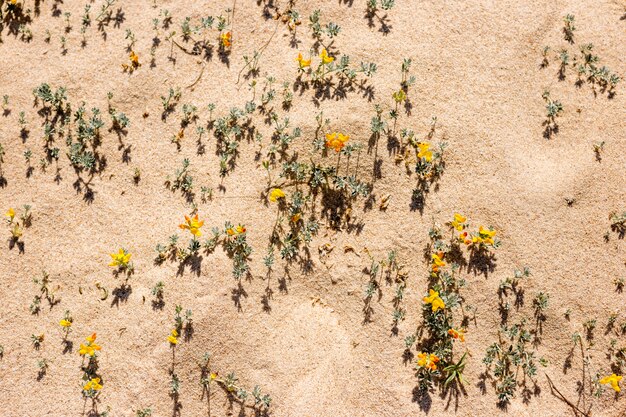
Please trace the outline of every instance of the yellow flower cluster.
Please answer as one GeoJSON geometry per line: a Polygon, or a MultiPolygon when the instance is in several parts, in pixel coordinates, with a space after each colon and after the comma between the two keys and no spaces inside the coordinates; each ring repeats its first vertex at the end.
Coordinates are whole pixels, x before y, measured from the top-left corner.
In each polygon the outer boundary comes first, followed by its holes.
{"type": "Polygon", "coordinates": [[[241,225],[241,224],[234,228],[232,227],[230,227],[226,229],[226,233],[230,236],[234,236],[238,234],[242,234],[246,232],[245,226],[241,225]]]}
{"type": "Polygon", "coordinates": [[[341,133],[334,132],[332,133],[326,134],[326,142],[325,144],[327,148],[333,149],[337,152],[341,151],[345,144],[349,139],[350,137],[341,133]]]}
{"type": "Polygon", "coordinates": [[[615,392],[620,392],[621,390],[619,384],[623,376],[619,376],[613,373],[612,375],[608,376],[605,377],[599,380],[599,383],[604,384],[610,384],[612,388],[613,388],[615,392]]]}
{"type": "MultiPolygon", "coordinates": [[[[298,63],[299,70],[303,70],[305,68],[310,67],[312,60],[311,58],[307,59],[304,59],[302,53],[299,53],[296,59],[298,63]]],[[[334,60],[334,58],[328,55],[327,49],[322,49],[322,50],[319,56],[321,60],[322,65],[326,65],[332,63],[334,60]]]]}
{"type": "Polygon", "coordinates": [[[486,229],[480,225],[478,233],[472,236],[472,243],[491,245],[492,246],[495,244],[494,237],[496,235],[496,231],[492,229],[486,229]]]}
{"type": "Polygon", "coordinates": [[[478,233],[468,233],[466,229],[468,228],[467,217],[455,212],[453,220],[449,224],[459,232],[458,239],[461,243],[468,245],[473,244],[482,245],[495,246],[496,242],[494,238],[497,233],[497,231],[491,228],[487,229],[481,225],[479,228],[478,233]]]}
{"type": "Polygon", "coordinates": [[[87,344],[80,343],[79,355],[85,356],[96,357],[96,351],[102,350],[100,346],[95,343],[96,337],[96,333],[94,333],[90,336],[86,337],[87,344]]]}
{"type": "Polygon", "coordinates": [[[98,391],[102,389],[102,384],[100,384],[101,379],[96,377],[97,378],[93,378],[86,383],[83,387],[84,392],[85,391],[98,391]]]}
{"type": "Polygon", "coordinates": [[[452,338],[460,340],[461,342],[465,342],[465,331],[466,330],[462,329],[457,330],[452,328],[448,330],[448,333],[452,338]]]}
{"type": "Polygon", "coordinates": [[[440,309],[445,309],[445,304],[441,297],[439,296],[439,292],[432,289],[430,289],[429,292],[429,296],[423,298],[423,302],[426,304],[431,304],[432,311],[435,312],[439,310],[440,309]]]}
{"type": "Polygon", "coordinates": [[[204,221],[199,221],[197,213],[193,218],[185,215],[186,223],[178,225],[182,230],[189,230],[193,236],[198,237],[202,235],[200,228],[204,225],[204,221]]]}
{"type": "Polygon", "coordinates": [[[443,259],[445,255],[444,252],[440,251],[431,255],[432,260],[431,267],[432,271],[435,273],[439,271],[439,269],[447,265],[447,264],[443,259]]]}
{"type": "Polygon", "coordinates": [[[418,367],[427,369],[431,371],[437,371],[437,364],[441,359],[434,354],[422,353],[418,353],[417,358],[418,356],[417,365],[418,367]]]}
{"type": "Polygon", "coordinates": [[[132,255],[125,250],[120,248],[118,252],[110,254],[112,261],[108,265],[112,267],[124,268],[128,267],[131,256],[132,255]]]}

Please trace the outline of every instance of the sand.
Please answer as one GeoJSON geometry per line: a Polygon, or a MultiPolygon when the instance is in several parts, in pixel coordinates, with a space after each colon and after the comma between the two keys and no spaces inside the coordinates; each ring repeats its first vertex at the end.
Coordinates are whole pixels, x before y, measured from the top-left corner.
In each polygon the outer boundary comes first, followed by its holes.
{"type": "MultiPolygon", "coordinates": [[[[22,236],[23,248],[9,246],[9,226],[2,225],[0,312],[0,403],[2,416],[93,416],[110,409],[109,416],[135,416],[138,409],[151,408],[154,416],[254,415],[254,411],[229,400],[223,389],[213,384],[210,402],[203,398],[198,361],[206,351],[221,376],[233,371],[248,390],[257,384],[272,397],[270,416],[370,416],[461,415],[560,416],[581,415],[550,389],[546,374],[568,401],[596,416],[618,416],[626,410],[622,396],[606,390],[598,399],[576,389],[585,378],[580,350],[574,350],[570,369],[563,366],[572,348],[571,333],[584,333],[583,322],[598,319],[590,354],[591,369],[607,374],[611,339],[622,348],[625,336],[606,327],[610,313],[618,314],[616,328],[625,321],[624,298],[612,281],[625,276],[625,240],[610,230],[609,214],[626,210],[626,93],[621,82],[612,98],[586,82],[577,87],[573,68],[559,81],[556,53],[566,47],[573,57],[581,43],[592,43],[603,65],[624,76],[626,34],[624,1],[401,1],[368,24],[365,1],[295,2],[303,21],[293,37],[286,24],[273,20],[275,2],[236,1],[228,64],[216,53],[210,58],[188,55],[164,38],[173,29],[181,46],[179,23],[188,15],[196,25],[201,16],[222,14],[232,3],[148,0],[117,3],[112,7],[122,19],[99,29],[95,21],[85,32],[86,45],[81,47],[80,19],[85,1],[41,1],[35,16],[33,0],[19,0],[33,10],[32,40],[26,43],[5,24],[0,45],[0,94],[9,96],[8,110],[0,118],[0,142],[5,148],[0,210],[32,205],[32,224],[22,236]],[[253,95],[243,75],[237,83],[246,56],[265,46],[259,65],[257,103],[266,73],[281,83],[296,80],[298,51],[306,56],[314,42],[307,24],[312,10],[322,9],[322,21],[341,25],[330,51],[377,64],[377,73],[360,89],[317,97],[313,89],[295,89],[291,109],[274,108],[303,131],[288,149],[306,162],[317,127],[315,117],[321,110],[331,123],[323,132],[342,131],[364,146],[357,165],[353,159],[349,168],[373,187],[374,204],[367,208],[367,198],[356,198],[348,220],[344,211],[338,226],[325,214],[319,197],[314,205],[322,226],[310,245],[310,264],[277,260],[269,279],[263,262],[277,207],[266,200],[267,172],[255,156],[260,144],[241,140],[236,167],[222,179],[213,132],[204,135],[205,152],[199,155],[195,128],[209,121],[208,103],[217,105],[212,117],[223,117],[233,105],[242,108],[253,95]],[[442,225],[456,212],[464,213],[474,225],[494,226],[501,240],[493,270],[486,274],[462,270],[467,286],[461,294],[477,311],[457,352],[469,351],[463,392],[435,388],[427,397],[416,395],[415,361],[404,362],[404,339],[422,323],[422,297],[426,295],[429,263],[422,256],[433,221],[442,225]],[[525,400],[521,387],[504,412],[498,405],[493,385],[480,386],[485,350],[499,337],[498,288],[501,281],[525,265],[533,272],[523,283],[525,304],[511,313],[513,322],[525,315],[534,325],[532,300],[539,290],[551,295],[537,355],[547,358],[525,400]],[[78,183],[61,139],[59,161],[42,170],[43,120],[30,92],[43,82],[65,87],[74,110],[81,101],[104,112],[100,154],[106,157],[106,167],[78,183]],[[401,110],[397,125],[425,138],[433,116],[438,117],[433,142],[447,141],[445,171],[419,211],[410,207],[417,176],[408,173],[383,135],[376,147],[368,147],[375,103],[388,110],[400,83],[402,58],[411,58],[415,84],[409,88],[410,114],[401,110]],[[186,157],[197,188],[195,200],[206,235],[227,221],[245,224],[252,251],[249,277],[238,282],[231,276],[232,261],[221,247],[201,258],[196,270],[172,260],[156,266],[154,247],[175,233],[189,239],[178,226],[193,209],[180,192],[168,190],[164,184],[186,157]],[[369,321],[364,321],[364,295],[370,261],[363,250],[380,260],[393,248],[408,275],[404,303],[406,317],[392,333],[393,285],[383,285],[369,321]],[[96,331],[103,387],[95,408],[82,395],[79,344],[96,331]],[[193,337],[175,347],[175,369],[181,383],[178,407],[169,393],[173,351],[166,339],[172,327],[175,304],[193,311],[193,337]],[[124,280],[112,274],[109,254],[122,247],[131,251],[135,270],[128,293],[113,292],[124,280]],[[45,299],[38,315],[28,309],[38,290],[32,279],[47,270],[59,302],[51,308],[45,299]],[[544,138],[544,88],[564,104],[557,134],[544,138]],[[112,103],[132,121],[125,135],[110,130],[106,93],[113,92],[112,103]],[[170,31],[159,30],[160,41],[151,67],[152,19],[167,8],[173,17],[170,31]],[[183,103],[197,105],[199,120],[187,128],[179,148],[169,140],[179,132],[183,103]],[[142,65],[130,74],[120,66],[128,62],[126,28],[136,34],[134,49],[142,65]],[[182,96],[174,111],[163,121],[161,98],[171,88],[181,87],[182,96]],[[71,311],[73,348],[65,354],[59,322],[66,310],[71,311]],[[570,12],[576,17],[575,45],[563,40],[563,17],[570,12]],[[151,289],[159,280],[165,283],[163,308],[153,308],[151,289]],[[25,112],[28,138],[20,139],[19,112],[25,112]],[[199,190],[202,185],[213,188],[213,198],[202,203],[199,190]],[[49,359],[47,373],[38,380],[38,360],[49,359]],[[541,68],[543,46],[551,46],[548,67],[541,68]],[[31,334],[46,336],[39,350],[33,349],[31,334]],[[599,162],[592,145],[605,141],[599,162]],[[382,197],[391,195],[386,211],[378,209],[382,197]],[[325,257],[318,248],[328,243],[335,248],[325,257]],[[32,150],[31,176],[23,153],[32,150]],[[71,12],[69,33],[64,33],[66,12],[71,12]],[[134,184],[134,168],[141,170],[141,180],[134,184]],[[60,36],[65,36],[67,52],[62,51],[60,36]]],[[[257,112],[252,119],[263,136],[265,153],[272,129],[257,112]]],[[[92,3],[92,20],[98,15],[102,1],[92,3]]]]}

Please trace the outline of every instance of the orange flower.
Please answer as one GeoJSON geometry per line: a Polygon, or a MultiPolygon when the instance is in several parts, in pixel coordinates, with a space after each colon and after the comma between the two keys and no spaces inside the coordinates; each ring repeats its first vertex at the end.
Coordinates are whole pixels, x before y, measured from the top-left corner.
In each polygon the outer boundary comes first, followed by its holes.
{"type": "Polygon", "coordinates": [[[229,32],[222,33],[220,36],[220,43],[222,47],[226,48],[230,48],[232,44],[231,34],[230,30],[229,32]]]}
{"type": "Polygon", "coordinates": [[[326,135],[326,147],[331,148],[338,152],[345,146],[345,142],[349,141],[350,136],[341,134],[341,133],[334,132],[326,135]]]}
{"type": "Polygon", "coordinates": [[[443,267],[447,265],[445,261],[443,261],[444,256],[444,252],[437,252],[439,253],[432,254],[432,262],[431,266],[433,272],[438,272],[439,268],[443,267]]]}
{"type": "Polygon", "coordinates": [[[81,343],[80,345],[79,354],[83,356],[87,355],[93,357],[96,355],[96,351],[101,350],[101,347],[95,343],[96,337],[96,333],[93,333],[92,335],[85,338],[88,343],[86,345],[81,343]]]}
{"type": "Polygon", "coordinates": [[[181,224],[178,226],[182,229],[185,229],[190,231],[195,237],[199,237],[202,234],[200,230],[204,223],[204,221],[199,221],[198,218],[198,214],[196,214],[193,218],[189,218],[189,217],[185,215],[186,224],[181,224]]]}
{"type": "Polygon", "coordinates": [[[437,371],[437,364],[440,360],[436,355],[432,354],[422,353],[418,353],[418,359],[417,363],[418,367],[424,368],[433,371],[437,371]]]}
{"type": "Polygon", "coordinates": [[[459,330],[453,329],[449,329],[447,333],[455,339],[459,339],[461,342],[465,342],[464,333],[465,335],[465,330],[461,329],[459,330]]]}

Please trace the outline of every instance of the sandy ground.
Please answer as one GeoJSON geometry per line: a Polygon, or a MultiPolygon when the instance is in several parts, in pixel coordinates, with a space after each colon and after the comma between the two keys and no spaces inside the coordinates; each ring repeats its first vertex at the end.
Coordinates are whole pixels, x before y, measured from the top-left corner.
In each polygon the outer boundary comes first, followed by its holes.
{"type": "MultiPolygon", "coordinates": [[[[172,31],[185,18],[221,14],[231,3],[147,0],[117,3],[124,20],[99,30],[95,24],[86,30],[87,45],[81,48],[80,19],[85,1],[42,1],[30,27],[34,38],[26,43],[4,26],[0,48],[0,94],[10,95],[8,111],[0,117],[0,142],[5,149],[0,209],[32,204],[32,226],[25,230],[23,252],[5,242],[0,249],[0,344],[5,348],[0,363],[1,416],[78,416],[90,414],[91,402],[82,399],[79,342],[95,331],[102,346],[99,362],[104,384],[96,409],[112,416],[135,416],[135,411],[150,406],[154,416],[254,415],[228,400],[223,390],[213,388],[210,403],[203,397],[197,360],[208,350],[220,375],[233,371],[247,388],[258,384],[272,396],[271,416],[364,416],[455,415],[576,416],[572,407],[551,392],[546,373],[568,400],[597,416],[618,416],[626,410],[623,398],[606,391],[599,399],[576,391],[584,376],[581,355],[576,351],[567,370],[563,365],[572,348],[571,333],[583,331],[582,323],[597,318],[594,344],[589,351],[592,369],[607,373],[610,341],[624,345],[624,336],[606,328],[609,314],[618,313],[617,324],[625,322],[624,294],[615,291],[614,279],[625,276],[625,241],[609,229],[609,213],[626,209],[626,93],[622,82],[611,99],[587,83],[577,88],[572,70],[559,82],[555,51],[567,46],[574,55],[578,47],[563,40],[563,15],[576,15],[575,42],[592,43],[603,64],[624,76],[626,35],[624,1],[399,1],[386,15],[387,34],[376,17],[368,26],[365,1],[295,2],[304,22],[296,32],[296,45],[287,27],[263,15],[274,11],[271,3],[238,0],[235,8],[232,51],[227,65],[216,55],[208,60],[186,54],[166,41],[164,31],[151,68],[152,20],[165,8],[173,15],[172,31]],[[258,144],[242,141],[236,169],[221,179],[213,134],[205,136],[206,153],[198,155],[194,129],[188,129],[179,151],[169,139],[179,131],[181,104],[191,103],[199,106],[199,126],[209,119],[208,103],[216,103],[216,118],[252,99],[247,80],[237,81],[244,58],[271,39],[260,60],[259,86],[265,73],[292,83],[297,75],[296,53],[307,53],[313,43],[307,24],[309,13],[321,7],[323,22],[332,21],[342,26],[331,51],[378,64],[369,97],[360,90],[316,98],[313,90],[295,91],[291,110],[277,110],[303,131],[289,149],[307,156],[317,125],[314,117],[322,110],[332,129],[345,132],[364,147],[357,170],[360,178],[373,184],[374,209],[364,210],[365,199],[357,199],[350,217],[362,227],[323,227],[310,245],[312,269],[278,259],[268,280],[263,260],[277,209],[263,198],[268,175],[255,156],[258,144]],[[432,222],[446,223],[457,210],[477,224],[495,226],[502,241],[493,270],[486,275],[462,271],[469,285],[462,292],[467,304],[478,308],[468,327],[465,394],[435,389],[427,399],[417,396],[413,362],[403,362],[404,338],[421,323],[422,297],[427,291],[428,264],[422,256],[432,222]],[[533,318],[532,297],[540,290],[551,295],[538,354],[547,359],[526,402],[518,394],[504,412],[498,407],[493,385],[480,386],[485,349],[496,340],[500,320],[497,291],[501,280],[526,265],[533,273],[523,284],[527,302],[512,316],[533,318]],[[90,180],[91,195],[74,187],[77,177],[62,149],[57,180],[54,164],[41,171],[43,125],[30,92],[42,82],[67,87],[69,102],[102,108],[108,126],[107,93],[132,122],[125,136],[103,129],[101,151],[107,166],[90,180]],[[250,279],[242,279],[243,295],[231,274],[232,262],[221,248],[202,256],[199,271],[178,272],[178,262],[154,265],[156,243],[165,243],[191,208],[180,193],[166,190],[164,179],[178,168],[189,157],[196,184],[214,188],[213,200],[195,202],[206,229],[229,222],[245,223],[252,248],[250,279]],[[428,193],[423,211],[411,210],[411,194],[416,182],[381,139],[376,155],[367,146],[374,103],[391,106],[391,94],[399,88],[401,59],[412,58],[416,84],[410,88],[411,113],[399,116],[398,126],[411,128],[424,138],[432,116],[439,118],[434,141],[447,140],[446,167],[437,189],[428,193]],[[404,304],[407,311],[396,336],[391,331],[393,286],[384,286],[369,323],[364,322],[363,295],[370,263],[362,251],[365,246],[377,260],[394,248],[409,275],[404,304]],[[166,340],[177,303],[193,311],[194,336],[176,347],[176,371],[182,381],[178,412],[169,393],[172,351],[166,340]],[[132,253],[135,268],[130,293],[115,302],[113,290],[121,285],[108,266],[109,254],[122,246],[132,253]],[[33,316],[28,308],[38,291],[32,279],[47,270],[60,303],[33,316]],[[564,106],[556,136],[544,139],[545,106],[541,94],[546,87],[564,106]],[[131,74],[121,72],[127,60],[125,29],[133,30],[142,67],[131,74]],[[183,89],[180,104],[164,122],[160,98],[171,86],[183,89]],[[64,353],[59,323],[66,309],[74,317],[71,352],[64,353]],[[153,309],[151,289],[157,281],[165,282],[163,309],[153,309]],[[19,111],[25,111],[29,138],[20,139],[19,111]],[[49,359],[47,374],[38,380],[38,360],[49,359]],[[540,68],[545,45],[551,46],[549,67],[540,68]],[[317,247],[328,242],[336,248],[322,259],[317,247]],[[29,336],[44,333],[41,349],[34,349],[29,336]],[[32,176],[22,154],[29,148],[33,152],[32,176]],[[64,34],[64,12],[71,12],[72,31],[64,34]],[[593,143],[606,142],[599,162],[593,151],[593,143]],[[387,211],[378,210],[378,201],[391,193],[387,211]],[[134,168],[141,169],[141,181],[133,183],[134,168]],[[59,36],[66,36],[67,52],[63,55],[59,36]],[[97,283],[111,294],[103,301],[97,283]],[[268,285],[274,293],[264,302],[268,285]]],[[[258,114],[254,119],[267,138],[271,130],[258,114]]],[[[92,3],[92,19],[100,10],[100,0],[92,3]]]]}

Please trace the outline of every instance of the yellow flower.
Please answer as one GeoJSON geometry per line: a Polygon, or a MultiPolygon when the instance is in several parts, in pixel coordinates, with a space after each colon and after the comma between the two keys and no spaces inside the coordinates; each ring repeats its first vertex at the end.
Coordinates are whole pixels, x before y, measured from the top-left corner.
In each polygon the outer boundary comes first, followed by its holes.
{"type": "Polygon", "coordinates": [[[334,58],[329,56],[325,48],[321,51],[320,57],[322,60],[322,64],[328,64],[333,62],[334,60],[334,58]]]}
{"type": "Polygon", "coordinates": [[[434,371],[437,369],[437,364],[440,359],[436,355],[432,354],[422,353],[418,353],[418,359],[417,363],[418,367],[425,368],[434,371]]]}
{"type": "Polygon", "coordinates": [[[432,151],[429,150],[431,144],[427,143],[418,143],[419,152],[418,153],[418,158],[422,158],[429,162],[432,160],[433,155],[432,151]]]}
{"type": "Polygon", "coordinates": [[[119,267],[123,268],[127,267],[131,257],[131,254],[127,252],[123,249],[119,249],[118,253],[114,253],[110,254],[112,260],[109,264],[109,266],[115,267],[119,267]]]}
{"type": "Polygon", "coordinates": [[[171,345],[176,345],[178,342],[178,333],[175,328],[171,332],[171,333],[167,338],[167,339],[171,345]]]}
{"type": "Polygon", "coordinates": [[[291,220],[293,223],[297,223],[301,218],[301,213],[297,213],[292,216],[291,215],[291,220]]]}
{"type": "Polygon", "coordinates": [[[343,148],[345,144],[350,138],[348,135],[344,135],[340,133],[334,132],[326,135],[326,147],[331,148],[338,152],[343,148]]]}
{"type": "Polygon", "coordinates": [[[240,225],[239,224],[236,228],[236,232],[239,234],[245,233],[246,232],[246,228],[244,226],[240,225]]]}
{"type": "Polygon", "coordinates": [[[458,330],[454,329],[449,329],[447,333],[455,339],[459,339],[461,342],[465,342],[465,337],[464,339],[465,331],[462,329],[458,330]]]}
{"type": "Polygon", "coordinates": [[[225,48],[230,48],[232,44],[231,34],[230,30],[229,32],[222,33],[220,36],[220,41],[221,45],[225,48]]]}
{"type": "Polygon", "coordinates": [[[272,202],[277,202],[278,199],[285,198],[285,193],[279,188],[274,188],[270,194],[269,199],[272,202]]]}
{"type": "Polygon", "coordinates": [[[97,391],[101,389],[103,387],[100,383],[100,378],[92,378],[91,380],[86,383],[83,387],[83,390],[87,391],[92,390],[97,391]]]}
{"type": "Polygon", "coordinates": [[[71,321],[65,319],[61,319],[59,323],[63,328],[67,328],[71,327],[72,323],[71,321]]]}
{"type": "Polygon", "coordinates": [[[457,231],[461,231],[464,229],[467,218],[462,215],[458,213],[454,213],[454,219],[451,223],[451,224],[457,231]]]}
{"type": "Polygon", "coordinates": [[[494,230],[490,229],[486,229],[482,226],[480,226],[479,231],[477,236],[473,236],[472,241],[472,242],[477,243],[483,243],[491,245],[494,245],[494,241],[493,237],[498,233],[494,230]]]}
{"type": "Polygon", "coordinates": [[[622,377],[617,375],[613,373],[611,376],[607,376],[603,378],[599,381],[601,384],[610,384],[613,389],[617,392],[620,392],[621,390],[619,385],[619,381],[621,381],[622,377]]]}
{"type": "Polygon", "coordinates": [[[186,224],[181,224],[178,226],[182,229],[186,229],[189,230],[192,234],[193,235],[197,237],[201,236],[201,232],[200,229],[203,225],[205,221],[200,221],[198,220],[198,216],[197,214],[192,218],[187,217],[189,216],[185,216],[186,224]]]}
{"type": "Polygon", "coordinates": [[[437,252],[439,253],[432,254],[432,262],[431,267],[433,272],[438,272],[439,268],[443,267],[447,265],[445,261],[442,260],[444,256],[443,252],[437,252]]]}
{"type": "Polygon", "coordinates": [[[214,372],[213,371],[210,375],[210,379],[213,380],[215,380],[218,376],[218,374],[214,372]]]}
{"type": "Polygon", "coordinates": [[[440,309],[444,309],[445,308],[445,304],[443,300],[439,297],[439,293],[438,292],[433,290],[434,289],[430,289],[429,292],[429,296],[423,298],[423,302],[427,304],[431,304],[432,308],[432,311],[435,312],[440,309]]]}
{"type": "Polygon", "coordinates": [[[15,216],[15,210],[13,208],[9,208],[7,212],[6,211],[5,216],[9,218],[9,222],[12,222],[15,216]]]}
{"type": "Polygon", "coordinates": [[[80,346],[79,353],[81,356],[88,355],[92,357],[96,356],[96,351],[101,350],[101,347],[95,343],[96,337],[96,333],[93,333],[92,335],[85,338],[88,343],[86,345],[81,343],[80,346]]]}
{"type": "Polygon", "coordinates": [[[311,59],[307,60],[304,59],[301,53],[299,53],[297,58],[296,59],[297,63],[298,61],[299,67],[300,69],[304,69],[305,67],[309,67],[311,63],[311,59]]]}

